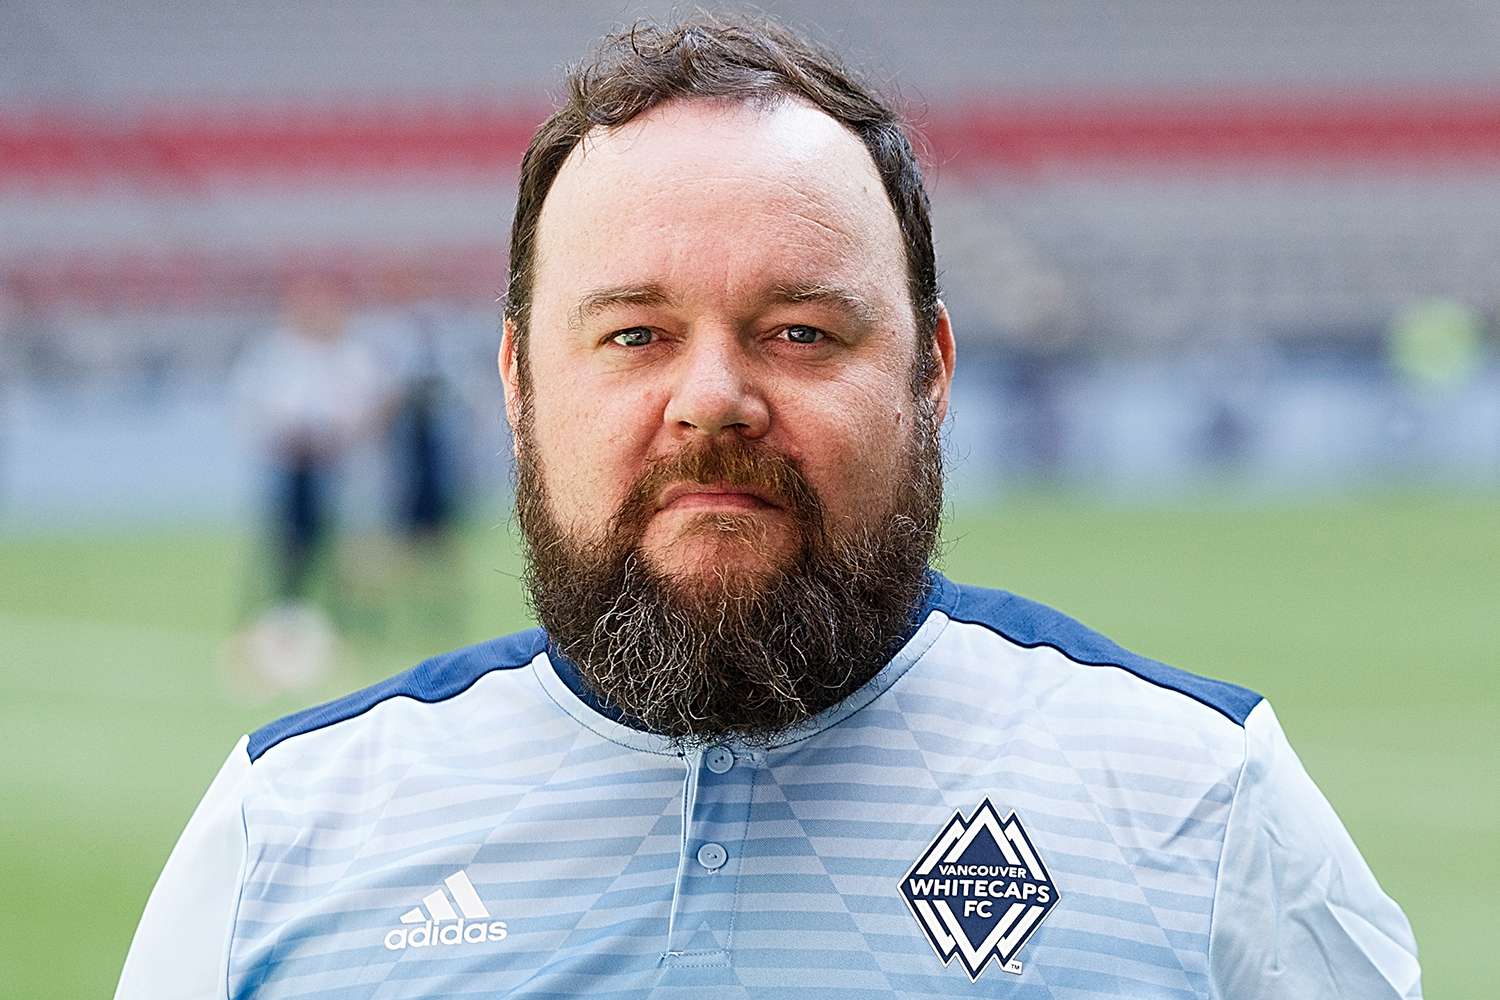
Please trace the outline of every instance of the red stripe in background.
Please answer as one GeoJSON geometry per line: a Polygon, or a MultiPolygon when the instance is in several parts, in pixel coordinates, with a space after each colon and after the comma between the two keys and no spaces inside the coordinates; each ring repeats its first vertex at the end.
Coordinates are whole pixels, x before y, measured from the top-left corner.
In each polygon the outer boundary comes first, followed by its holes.
{"type": "Polygon", "coordinates": [[[0,116],[0,181],[83,186],[122,179],[150,185],[189,189],[206,182],[262,181],[281,183],[301,177],[358,174],[399,177],[419,173],[512,171],[539,117],[512,109],[484,108],[458,113],[427,108],[361,108],[324,110],[220,109],[191,113],[137,115],[128,124],[73,111],[0,116]]]}
{"type": "Polygon", "coordinates": [[[985,104],[935,115],[924,130],[936,155],[974,169],[1038,169],[1056,166],[1088,166],[1217,168],[1321,166],[1410,170],[1469,163],[1500,164],[1500,97],[1481,100],[1454,97],[1379,101],[1307,97],[1292,101],[1270,102],[1235,96],[1197,102],[1155,102],[1001,108],[985,104]]]}
{"type": "MultiPolygon", "coordinates": [[[[1213,97],[1049,101],[977,100],[936,108],[920,117],[933,162],[967,171],[1047,169],[1053,167],[1214,167],[1323,165],[1337,167],[1420,169],[1455,164],[1500,164],[1500,97],[1500,93],[1377,97],[1224,95],[1213,97]]],[[[476,105],[458,111],[450,107],[227,108],[135,115],[126,123],[75,110],[0,114],[0,183],[76,187],[124,181],[187,190],[206,183],[280,183],[347,175],[401,179],[417,174],[511,174],[545,109],[476,105]]]]}

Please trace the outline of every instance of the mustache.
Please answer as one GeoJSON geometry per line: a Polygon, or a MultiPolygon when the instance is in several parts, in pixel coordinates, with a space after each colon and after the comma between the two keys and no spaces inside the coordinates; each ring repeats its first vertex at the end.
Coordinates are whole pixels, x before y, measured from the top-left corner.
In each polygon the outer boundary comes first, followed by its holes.
{"type": "Polygon", "coordinates": [[[756,492],[787,512],[805,529],[820,534],[824,523],[824,507],[797,460],[772,448],[737,437],[727,437],[687,446],[652,461],[637,479],[611,520],[609,537],[637,542],[657,509],[658,499],[667,488],[679,483],[735,486],[756,492]]]}

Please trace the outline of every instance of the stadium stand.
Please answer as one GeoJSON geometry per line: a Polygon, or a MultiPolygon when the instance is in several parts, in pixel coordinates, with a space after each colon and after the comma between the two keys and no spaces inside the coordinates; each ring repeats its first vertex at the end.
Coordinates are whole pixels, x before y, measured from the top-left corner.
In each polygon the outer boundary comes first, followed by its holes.
{"type": "MultiPolygon", "coordinates": [[[[1392,320],[1415,301],[1456,300],[1487,319],[1500,313],[1495,271],[1500,257],[1500,75],[1492,56],[1500,12],[1455,0],[1423,5],[1275,1],[1265,4],[1146,2],[1111,9],[1078,0],[948,1],[910,10],[844,0],[765,2],[765,8],[811,26],[886,81],[912,110],[927,148],[946,298],[961,320],[967,356],[1038,363],[1043,357],[1156,358],[1220,351],[1329,353],[1368,367],[1381,357],[1392,320]]],[[[566,60],[611,24],[672,10],[671,3],[370,5],[353,24],[344,5],[293,2],[113,5],[97,0],[18,0],[0,7],[0,280],[13,375],[161,380],[219,378],[247,334],[265,323],[289,278],[312,268],[337,277],[369,308],[385,305],[391,272],[410,272],[432,294],[472,316],[475,345],[492,340],[516,163],[566,60]]]]}
{"type": "MultiPolygon", "coordinates": [[[[1251,16],[1234,3],[1133,5],[1129,17],[1077,3],[1012,3],[997,17],[986,3],[954,2],[924,7],[921,32],[904,31],[898,13],[856,3],[770,5],[796,19],[835,26],[831,39],[869,57],[916,108],[931,148],[950,296],[1003,341],[1085,324],[1101,345],[1187,338],[1208,318],[1260,325],[1272,337],[1328,330],[1367,336],[1412,296],[1450,294],[1492,308],[1491,263],[1500,251],[1500,201],[1482,196],[1500,165],[1500,81],[1483,42],[1495,20],[1474,6],[1447,2],[1443,16],[1398,5],[1275,3],[1251,16]]],[[[383,270],[420,261],[444,293],[469,300],[496,292],[511,170],[561,61],[620,12],[590,4],[375,6],[354,26],[337,6],[299,3],[174,5],[16,2],[0,10],[0,186],[0,278],[27,308],[146,313],[265,306],[287,274],[317,263],[373,288],[383,270]]]]}

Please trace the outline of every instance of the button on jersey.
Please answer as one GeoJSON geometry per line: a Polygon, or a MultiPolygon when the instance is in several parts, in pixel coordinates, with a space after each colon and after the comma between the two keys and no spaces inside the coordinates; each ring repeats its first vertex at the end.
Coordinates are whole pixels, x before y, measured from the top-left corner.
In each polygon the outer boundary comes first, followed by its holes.
{"type": "Polygon", "coordinates": [[[685,754],[589,705],[539,629],[438,658],[370,690],[269,726],[240,744],[194,816],[147,907],[117,997],[339,998],[644,996],[785,997],[1242,998],[1300,1000],[1339,993],[1374,1000],[1420,996],[1414,944],[1401,911],[1383,894],[1256,694],[1139,659],[1057,613],[1008,594],[958,587],[937,576],[919,627],[895,658],[858,693],[770,745],[722,744],[685,754]]]}

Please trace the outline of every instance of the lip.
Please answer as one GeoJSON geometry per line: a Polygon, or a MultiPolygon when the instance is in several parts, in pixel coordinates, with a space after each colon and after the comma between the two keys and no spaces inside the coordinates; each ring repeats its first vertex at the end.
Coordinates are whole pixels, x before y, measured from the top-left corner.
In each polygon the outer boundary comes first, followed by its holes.
{"type": "Polygon", "coordinates": [[[675,484],[662,493],[657,506],[658,511],[670,509],[724,509],[741,510],[774,509],[780,506],[763,493],[750,487],[721,484],[689,483],[684,482],[675,484]]]}

